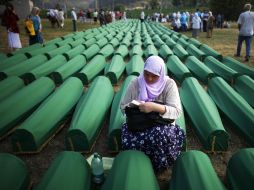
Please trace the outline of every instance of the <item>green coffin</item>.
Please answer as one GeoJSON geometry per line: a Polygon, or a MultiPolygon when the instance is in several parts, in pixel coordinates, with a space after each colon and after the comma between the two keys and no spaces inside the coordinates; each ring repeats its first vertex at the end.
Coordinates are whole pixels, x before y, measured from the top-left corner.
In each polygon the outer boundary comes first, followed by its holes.
{"type": "Polygon", "coordinates": [[[78,55],[76,56],[60,67],[50,74],[50,77],[54,80],[56,84],[60,84],[64,82],[63,81],[72,75],[76,73],[86,65],[86,60],[84,56],[82,55],[78,55]]]}
{"type": "Polygon", "coordinates": [[[69,45],[72,41],[73,43],[74,39],[70,37],[68,38],[63,40],[59,42],[57,42],[54,44],[58,46],[56,47],[61,47],[67,45],[69,45]]]}
{"type": "Polygon", "coordinates": [[[196,78],[201,81],[205,84],[207,84],[209,79],[216,75],[215,74],[209,67],[208,67],[202,62],[199,60],[194,56],[190,56],[186,59],[185,64],[191,72],[195,78],[196,78]]]}
{"type": "Polygon", "coordinates": [[[206,56],[211,56],[215,58],[220,61],[222,61],[222,57],[223,59],[222,55],[207,45],[206,44],[202,44],[199,49],[203,52],[204,52],[206,56]]]}
{"type": "Polygon", "coordinates": [[[23,161],[14,155],[7,153],[0,153],[0,169],[1,167],[0,174],[0,189],[3,190],[25,190],[29,189],[30,181],[29,172],[27,167],[23,161]]]}
{"type": "Polygon", "coordinates": [[[133,55],[138,55],[142,56],[143,54],[142,46],[140,45],[137,45],[133,46],[133,47],[129,53],[130,57],[135,56],[133,55]]]}
{"type": "Polygon", "coordinates": [[[28,59],[28,57],[24,54],[18,54],[7,58],[2,61],[0,65],[0,69],[1,71],[8,68],[13,67],[15,65],[19,64],[24,61],[28,59]]]}
{"type": "MultiPolygon", "coordinates": [[[[44,47],[45,46],[39,43],[35,43],[37,44],[30,45],[22,48],[17,51],[14,51],[10,53],[8,53],[8,57],[9,55],[13,56],[18,54],[22,54],[30,51],[35,49],[39,49],[44,47]]],[[[30,57],[29,55],[28,57],[30,57]]]]}
{"type": "Polygon", "coordinates": [[[226,190],[226,189],[221,181],[217,175],[209,158],[206,154],[200,151],[194,150],[190,151],[188,151],[181,154],[179,158],[176,161],[175,165],[173,166],[172,175],[169,186],[169,189],[176,190],[226,190]]]}
{"type": "Polygon", "coordinates": [[[176,44],[176,43],[173,39],[169,37],[169,38],[166,39],[166,43],[168,46],[168,47],[172,49],[176,44]]]}
{"type": "Polygon", "coordinates": [[[56,49],[58,46],[57,46],[53,44],[52,45],[46,46],[42,48],[32,50],[25,53],[27,56],[34,57],[38,55],[41,55],[45,53],[50,52],[56,49]]]}
{"type": "Polygon", "coordinates": [[[96,42],[96,39],[94,38],[90,38],[90,39],[83,43],[83,44],[86,48],[87,49],[88,48],[96,42]]]}
{"type": "MultiPolygon", "coordinates": [[[[119,44],[124,45],[127,47],[129,47],[131,43],[131,39],[130,38],[126,38],[126,36],[121,43],[119,44]]],[[[137,45],[140,45],[140,43],[137,43],[137,45]]],[[[135,39],[134,38],[134,40],[135,40],[135,39]]],[[[142,45],[142,42],[141,43],[142,45]]]]}
{"type": "Polygon", "coordinates": [[[44,54],[46,55],[48,59],[51,59],[58,55],[60,55],[64,53],[69,51],[70,49],[71,51],[71,46],[67,44],[67,45],[62,46],[51,51],[44,54]]]}
{"type": "Polygon", "coordinates": [[[171,55],[168,59],[167,63],[166,64],[167,67],[170,72],[175,78],[179,83],[182,83],[183,80],[188,77],[192,76],[189,70],[188,69],[181,61],[176,55],[171,55]]]}
{"type": "Polygon", "coordinates": [[[187,137],[188,139],[186,131],[186,126],[184,113],[183,111],[181,115],[177,120],[176,118],[176,123],[179,127],[180,125],[181,130],[182,128],[184,132],[186,137],[184,140],[182,149],[185,150],[187,150],[187,137]]]}
{"type": "Polygon", "coordinates": [[[253,189],[254,169],[253,171],[254,159],[254,148],[243,148],[245,149],[241,149],[232,156],[229,161],[227,167],[226,175],[229,188],[233,190],[251,190],[253,189]]]}
{"type": "Polygon", "coordinates": [[[184,49],[187,48],[187,47],[189,44],[185,39],[181,38],[179,38],[176,42],[176,43],[181,45],[184,49]]]}
{"type": "Polygon", "coordinates": [[[66,136],[66,147],[68,150],[83,151],[90,151],[92,146],[95,142],[96,137],[101,129],[106,116],[111,105],[114,94],[113,88],[108,78],[104,76],[99,76],[94,80],[89,88],[87,93],[81,98],[76,108],[72,118],[71,124],[66,136]]]}
{"type": "Polygon", "coordinates": [[[85,47],[83,44],[85,41],[85,39],[81,38],[79,39],[78,39],[68,44],[73,48],[74,48],[80,45],[83,45],[85,47]]]}
{"type": "Polygon", "coordinates": [[[112,56],[114,52],[114,47],[110,44],[108,44],[102,48],[99,52],[98,54],[100,54],[104,56],[105,58],[110,57],[112,56]]]}
{"type": "Polygon", "coordinates": [[[148,47],[146,46],[153,45],[154,45],[152,39],[150,38],[146,38],[143,43],[143,45],[146,49],[148,47]]]}
{"type": "Polygon", "coordinates": [[[9,97],[9,96],[13,94],[20,89],[25,86],[23,80],[20,78],[16,76],[13,76],[9,77],[2,81],[0,81],[0,87],[1,91],[0,96],[0,102],[4,100],[4,99],[9,97]]]}
{"type": "Polygon", "coordinates": [[[47,141],[60,129],[62,123],[67,115],[77,103],[83,91],[83,85],[81,81],[77,78],[72,77],[67,80],[38,107],[20,126],[18,129],[16,129],[12,137],[13,150],[20,153],[29,152],[37,152],[41,151],[42,147],[46,145],[47,141]]]}
{"type": "Polygon", "coordinates": [[[110,34],[106,35],[105,38],[107,38],[108,41],[111,41],[113,39],[114,35],[110,34]]]}
{"type": "Polygon", "coordinates": [[[68,61],[75,57],[76,56],[82,53],[85,49],[86,48],[82,45],[80,45],[76,46],[76,47],[65,52],[63,54],[66,58],[68,61]]]}
{"type": "Polygon", "coordinates": [[[210,80],[208,84],[208,90],[209,94],[218,107],[234,125],[231,126],[235,128],[242,134],[249,144],[254,145],[254,111],[252,107],[230,86],[221,78],[219,77],[215,77],[210,80]]]}
{"type": "Polygon", "coordinates": [[[139,76],[142,71],[143,71],[144,67],[144,63],[143,58],[139,55],[133,55],[128,63],[127,62],[126,69],[127,75],[134,75],[139,76]]]}
{"type": "Polygon", "coordinates": [[[41,180],[38,185],[33,188],[35,190],[90,190],[91,188],[91,170],[89,165],[84,157],[80,153],[69,151],[64,151],[59,153],[58,153],[56,157],[50,165],[46,172],[44,174],[41,180]]]}
{"type": "Polygon", "coordinates": [[[52,92],[55,87],[54,82],[50,79],[46,77],[42,77],[29,85],[21,89],[9,97],[5,99],[5,101],[0,102],[0,113],[1,117],[0,128],[0,140],[3,135],[4,135],[9,132],[11,132],[10,130],[17,125],[18,122],[28,115],[30,111],[34,108],[42,101],[52,92]]]}
{"type": "Polygon", "coordinates": [[[102,187],[101,190],[159,190],[160,188],[153,170],[152,165],[150,160],[143,152],[132,150],[127,150],[129,151],[124,151],[118,154],[115,159],[112,167],[107,178],[102,187]]]}
{"type": "Polygon", "coordinates": [[[254,91],[254,80],[248,76],[247,75],[244,75],[237,77],[234,84],[233,83],[233,88],[249,103],[253,108],[254,106],[254,97],[253,99],[254,91]]]}
{"type": "Polygon", "coordinates": [[[252,67],[250,67],[230,57],[224,57],[222,62],[229,67],[233,69],[238,72],[238,73],[243,74],[249,75],[253,80],[254,78],[254,68],[252,67]]]}
{"type": "Polygon", "coordinates": [[[46,46],[48,46],[54,44],[63,40],[63,39],[59,37],[57,38],[56,38],[52,40],[46,42],[45,45],[46,46]]]}
{"type": "Polygon", "coordinates": [[[159,51],[159,55],[161,55],[161,58],[162,56],[165,60],[166,59],[170,56],[174,54],[173,53],[171,49],[165,44],[164,43],[161,47],[160,45],[159,51]]]}
{"type": "Polygon", "coordinates": [[[115,95],[113,100],[111,109],[109,127],[108,131],[109,145],[109,149],[112,151],[116,151],[118,152],[121,148],[121,129],[123,124],[125,120],[125,118],[123,114],[120,109],[120,105],[121,101],[125,94],[128,86],[130,82],[136,78],[137,77],[133,75],[129,75],[125,80],[121,88],[115,95]]]}
{"type": "Polygon", "coordinates": [[[195,45],[197,48],[201,48],[200,47],[202,44],[197,40],[193,38],[190,38],[186,41],[190,44],[191,44],[195,45]]]}
{"type": "Polygon", "coordinates": [[[196,57],[201,61],[202,61],[204,60],[206,56],[205,53],[192,44],[190,44],[186,47],[186,52],[187,50],[188,54],[196,57]]]}
{"type": "Polygon", "coordinates": [[[98,75],[103,72],[105,67],[106,63],[105,57],[101,55],[96,55],[89,63],[85,65],[83,69],[78,73],[75,74],[75,76],[79,78],[83,83],[83,84],[87,84],[86,85],[98,75]]]}
{"type": "Polygon", "coordinates": [[[193,124],[193,128],[194,128],[201,142],[206,150],[215,151],[226,151],[228,147],[228,141],[229,135],[225,130],[222,123],[219,113],[215,104],[207,93],[194,77],[190,77],[185,79],[181,86],[180,95],[182,103],[185,109],[193,124]]]}
{"type": "Polygon", "coordinates": [[[103,37],[104,38],[99,39],[96,43],[99,47],[100,48],[104,47],[108,42],[107,38],[103,37]]]}
{"type": "Polygon", "coordinates": [[[123,57],[123,58],[128,55],[129,51],[126,45],[120,45],[116,51],[115,51],[114,55],[119,55],[123,57]]]}
{"type": "Polygon", "coordinates": [[[187,51],[179,44],[176,44],[173,48],[173,52],[180,60],[184,61],[189,55],[187,51]]]}
{"type": "Polygon", "coordinates": [[[175,34],[177,33],[173,33],[171,36],[171,37],[176,43],[178,41],[179,37],[178,35],[181,35],[179,33],[175,34]]]}
{"type": "Polygon", "coordinates": [[[85,56],[87,61],[91,59],[93,57],[100,51],[100,47],[96,44],[94,44],[92,45],[81,54],[85,56]]]}
{"type": "Polygon", "coordinates": [[[105,74],[110,80],[112,84],[117,84],[117,83],[119,79],[123,73],[125,69],[126,65],[124,61],[122,56],[117,54],[115,55],[114,55],[107,69],[105,69],[105,74]]]}
{"type": "Polygon", "coordinates": [[[155,37],[154,44],[159,50],[161,46],[165,44],[164,40],[163,42],[158,36],[156,39],[155,37]]]}
{"type": "Polygon", "coordinates": [[[154,45],[148,45],[145,50],[144,54],[147,59],[149,56],[155,55],[158,55],[158,52],[154,45]]]}
{"type": "Polygon", "coordinates": [[[115,48],[119,45],[119,40],[117,38],[113,38],[109,43],[110,44],[115,48]]]}
{"type": "Polygon", "coordinates": [[[0,73],[0,79],[6,78],[8,76],[19,76],[25,73],[30,71],[31,70],[44,63],[47,62],[48,59],[47,58],[45,55],[38,55],[34,57],[33,57],[22,62],[21,63],[3,70],[0,73]]]}
{"type": "Polygon", "coordinates": [[[236,71],[230,68],[213,57],[211,56],[207,56],[204,61],[205,65],[209,67],[214,73],[230,83],[232,83],[235,78],[239,75],[236,71]]]}
{"type": "Polygon", "coordinates": [[[21,76],[24,80],[26,84],[27,84],[43,76],[46,76],[50,74],[57,69],[63,65],[67,62],[66,58],[62,55],[58,55],[56,56],[45,63],[28,72],[21,76]]]}

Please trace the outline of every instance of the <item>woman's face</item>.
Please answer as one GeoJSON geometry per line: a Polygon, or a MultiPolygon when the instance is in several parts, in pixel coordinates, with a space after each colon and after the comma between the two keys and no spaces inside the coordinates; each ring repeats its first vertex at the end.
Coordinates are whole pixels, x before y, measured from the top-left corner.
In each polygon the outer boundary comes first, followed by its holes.
{"type": "Polygon", "coordinates": [[[152,84],[156,83],[159,79],[160,77],[148,71],[144,70],[144,78],[147,84],[152,84]]]}

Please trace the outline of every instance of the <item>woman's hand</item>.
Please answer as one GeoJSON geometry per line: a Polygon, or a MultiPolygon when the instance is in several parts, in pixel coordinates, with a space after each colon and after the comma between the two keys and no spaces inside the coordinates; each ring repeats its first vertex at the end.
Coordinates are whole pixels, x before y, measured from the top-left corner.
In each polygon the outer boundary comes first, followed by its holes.
{"type": "Polygon", "coordinates": [[[158,104],[153,102],[144,102],[146,103],[141,103],[139,106],[140,111],[142,112],[149,113],[153,111],[156,112],[160,112],[158,113],[163,114],[166,112],[166,108],[165,105],[158,104]]]}

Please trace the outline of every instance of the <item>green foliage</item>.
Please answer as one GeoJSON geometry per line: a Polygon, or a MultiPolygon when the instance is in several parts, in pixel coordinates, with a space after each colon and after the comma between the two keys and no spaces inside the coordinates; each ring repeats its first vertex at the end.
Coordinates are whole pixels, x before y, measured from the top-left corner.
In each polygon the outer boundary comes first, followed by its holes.
{"type": "Polygon", "coordinates": [[[150,0],[150,3],[149,1],[151,9],[153,9],[153,10],[158,8],[159,7],[159,3],[158,0],[150,0]]]}
{"type": "Polygon", "coordinates": [[[123,12],[125,10],[125,6],[122,4],[118,4],[114,7],[114,11],[119,11],[123,12]]]}
{"type": "Polygon", "coordinates": [[[226,0],[222,1],[218,0],[210,0],[210,8],[213,12],[215,14],[219,14],[217,13],[224,14],[224,18],[227,20],[237,20],[237,19],[242,11],[243,13],[243,7],[246,2],[246,0],[226,0]]]}
{"type": "Polygon", "coordinates": [[[13,0],[0,0],[0,5],[5,5],[11,2],[13,0]]]}

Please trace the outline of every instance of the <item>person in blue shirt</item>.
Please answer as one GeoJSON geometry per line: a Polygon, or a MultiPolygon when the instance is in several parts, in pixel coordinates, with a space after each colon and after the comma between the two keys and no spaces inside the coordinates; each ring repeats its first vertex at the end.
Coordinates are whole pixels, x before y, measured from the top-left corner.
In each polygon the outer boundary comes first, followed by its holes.
{"type": "Polygon", "coordinates": [[[39,17],[40,9],[37,7],[33,7],[31,13],[31,15],[29,15],[29,20],[30,18],[33,22],[33,25],[35,33],[35,35],[33,36],[30,35],[29,38],[29,45],[32,45],[36,43],[40,43],[43,44],[43,38],[41,34],[42,29],[41,20],[40,15],[39,17]]]}

